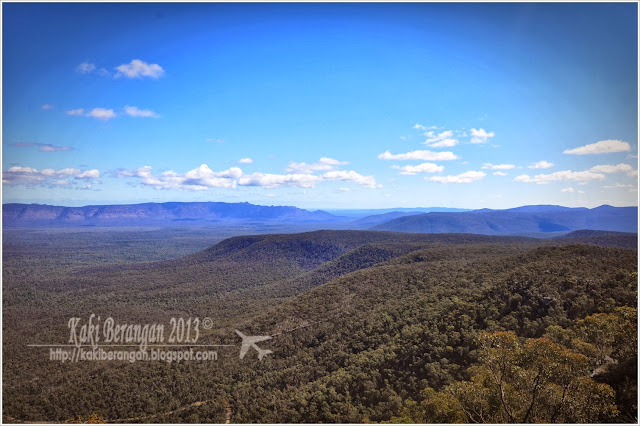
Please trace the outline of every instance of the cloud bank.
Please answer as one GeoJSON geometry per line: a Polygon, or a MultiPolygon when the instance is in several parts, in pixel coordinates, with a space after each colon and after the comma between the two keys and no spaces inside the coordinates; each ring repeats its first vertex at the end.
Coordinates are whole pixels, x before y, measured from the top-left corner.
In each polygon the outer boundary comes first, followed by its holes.
{"type": "Polygon", "coordinates": [[[626,152],[630,151],[630,144],[619,140],[605,140],[594,143],[563,151],[564,154],[580,155],[599,154],[605,153],[626,152]]]}

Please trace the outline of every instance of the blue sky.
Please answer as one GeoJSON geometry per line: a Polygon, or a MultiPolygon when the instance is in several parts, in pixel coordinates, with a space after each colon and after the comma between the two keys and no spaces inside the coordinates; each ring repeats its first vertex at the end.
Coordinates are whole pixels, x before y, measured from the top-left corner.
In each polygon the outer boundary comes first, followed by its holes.
{"type": "Polygon", "coordinates": [[[568,206],[637,205],[638,159],[637,5],[633,3],[603,4],[139,4],[3,4],[3,202],[29,202],[70,205],[178,201],[220,201],[321,208],[377,208],[429,206],[476,208],[505,208],[528,204],[559,204],[568,206]]]}

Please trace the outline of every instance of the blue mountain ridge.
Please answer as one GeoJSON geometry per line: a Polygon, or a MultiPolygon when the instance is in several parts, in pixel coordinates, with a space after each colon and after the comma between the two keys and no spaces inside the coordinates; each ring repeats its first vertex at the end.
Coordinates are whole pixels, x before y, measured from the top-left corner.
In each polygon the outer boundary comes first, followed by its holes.
{"type": "Polygon", "coordinates": [[[564,233],[582,229],[599,230],[637,233],[638,225],[638,207],[615,207],[604,205],[592,209],[582,208],[570,208],[559,206],[526,206],[504,210],[480,210],[458,213],[436,212],[400,217],[371,227],[372,230],[422,233],[450,233],[455,232],[483,234],[488,235],[521,235],[539,233],[564,233]]]}
{"type": "Polygon", "coordinates": [[[3,226],[8,227],[136,226],[198,225],[203,226],[214,223],[311,223],[327,229],[365,229],[417,233],[470,233],[490,235],[507,235],[560,234],[582,229],[638,233],[638,207],[616,207],[605,205],[590,209],[582,207],[573,208],[553,205],[530,205],[501,210],[488,209],[453,211],[430,211],[426,213],[408,209],[387,212],[385,208],[374,211],[379,214],[368,215],[372,210],[363,209],[359,216],[337,216],[322,210],[311,211],[290,206],[264,206],[247,203],[201,202],[168,202],[119,205],[95,205],[76,207],[12,203],[3,205],[3,226]]]}

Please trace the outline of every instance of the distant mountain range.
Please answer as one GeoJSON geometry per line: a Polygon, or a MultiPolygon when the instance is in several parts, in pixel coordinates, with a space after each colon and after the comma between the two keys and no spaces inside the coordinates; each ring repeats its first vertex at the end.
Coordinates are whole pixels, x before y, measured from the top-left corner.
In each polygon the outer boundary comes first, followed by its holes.
{"type": "Polygon", "coordinates": [[[149,203],[125,205],[98,205],[78,207],[69,207],[33,204],[3,204],[3,218],[4,226],[18,227],[23,226],[110,226],[157,225],[170,223],[189,222],[204,224],[208,222],[233,221],[263,221],[312,222],[337,220],[337,217],[323,211],[310,211],[288,206],[261,206],[248,203],[198,202],[169,202],[165,203],[149,203]]]}
{"type": "Polygon", "coordinates": [[[424,214],[423,212],[413,212],[394,211],[386,213],[370,215],[356,220],[352,222],[355,229],[367,229],[371,227],[379,224],[384,223],[397,218],[415,215],[424,214]]]}
{"type": "Polygon", "coordinates": [[[531,235],[539,233],[558,233],[584,229],[626,232],[637,232],[638,224],[638,207],[614,207],[606,205],[591,209],[541,205],[543,206],[526,206],[504,210],[490,210],[486,209],[459,213],[451,213],[435,212],[401,217],[373,226],[372,230],[420,233],[470,233],[490,235],[531,235]]]}
{"type": "Polygon", "coordinates": [[[8,227],[112,226],[148,226],[187,225],[205,226],[216,223],[307,223],[316,228],[337,229],[364,229],[416,233],[468,233],[490,235],[526,235],[533,236],[562,234],[583,229],[638,233],[638,207],[614,207],[606,205],[591,209],[546,205],[523,206],[504,210],[485,209],[469,211],[433,211],[426,213],[409,209],[393,211],[382,210],[362,210],[360,216],[353,216],[357,210],[351,210],[349,215],[337,216],[321,210],[311,211],[289,206],[263,206],[246,203],[198,202],[170,202],[123,205],[99,205],[79,207],[69,207],[33,204],[3,204],[3,226],[8,227]],[[377,214],[368,215],[372,211],[377,214]]]}
{"type": "Polygon", "coordinates": [[[356,218],[362,218],[366,216],[378,216],[383,214],[392,213],[396,214],[403,213],[409,214],[416,213],[441,212],[462,212],[474,210],[472,209],[451,208],[443,207],[421,207],[409,208],[395,207],[397,208],[373,209],[324,209],[328,212],[334,215],[338,216],[356,218]]]}

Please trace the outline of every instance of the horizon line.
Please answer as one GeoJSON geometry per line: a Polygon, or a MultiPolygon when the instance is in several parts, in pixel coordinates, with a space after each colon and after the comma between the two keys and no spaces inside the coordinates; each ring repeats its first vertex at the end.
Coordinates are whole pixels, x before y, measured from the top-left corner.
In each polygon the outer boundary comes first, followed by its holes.
{"type": "Polygon", "coordinates": [[[23,205],[27,206],[31,205],[57,207],[72,208],[79,208],[99,206],[131,206],[147,204],[167,204],[171,203],[182,204],[197,204],[211,203],[234,204],[245,204],[268,207],[291,207],[309,211],[343,211],[366,210],[425,209],[451,209],[471,211],[484,210],[494,210],[498,211],[524,207],[543,206],[547,206],[560,207],[570,209],[586,209],[590,210],[602,207],[627,208],[632,207],[638,208],[638,205],[631,205],[617,206],[609,204],[604,204],[593,207],[579,206],[572,207],[556,204],[530,204],[516,205],[512,207],[500,208],[481,207],[481,208],[456,207],[436,206],[427,206],[405,207],[396,206],[392,207],[384,207],[364,208],[360,207],[346,208],[336,208],[332,207],[326,208],[307,208],[284,204],[278,205],[257,204],[246,201],[235,202],[217,201],[155,201],[131,203],[88,204],[77,206],[60,205],[34,202],[29,203],[21,202],[6,202],[2,201],[2,206],[13,204],[23,205]]]}

